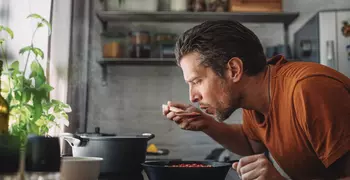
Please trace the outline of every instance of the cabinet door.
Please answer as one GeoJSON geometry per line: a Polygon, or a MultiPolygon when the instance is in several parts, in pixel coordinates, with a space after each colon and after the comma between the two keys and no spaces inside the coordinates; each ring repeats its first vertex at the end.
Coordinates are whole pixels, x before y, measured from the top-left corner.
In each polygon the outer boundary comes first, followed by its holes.
{"type": "Polygon", "coordinates": [[[339,11],[336,16],[337,20],[337,33],[335,33],[339,36],[337,37],[338,43],[337,42],[338,53],[338,65],[339,71],[349,77],[350,77],[350,38],[349,34],[347,34],[347,38],[343,33],[342,29],[344,26],[344,22],[346,22],[349,24],[344,28],[349,28],[350,24],[350,11],[339,11]]]}

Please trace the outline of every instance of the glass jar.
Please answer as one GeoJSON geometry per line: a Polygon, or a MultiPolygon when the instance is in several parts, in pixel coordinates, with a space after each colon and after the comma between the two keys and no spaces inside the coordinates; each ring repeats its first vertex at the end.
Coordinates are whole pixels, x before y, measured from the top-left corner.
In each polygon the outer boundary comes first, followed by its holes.
{"type": "Polygon", "coordinates": [[[130,44],[133,45],[150,44],[150,33],[147,31],[133,31],[129,33],[130,39],[130,44]]]}
{"type": "Polygon", "coordinates": [[[229,5],[228,0],[209,0],[208,6],[208,10],[214,12],[226,12],[228,11],[228,7],[229,5]]]}
{"type": "Polygon", "coordinates": [[[160,47],[161,49],[160,54],[160,58],[175,58],[174,47],[175,49],[175,44],[161,44],[160,47]]]}
{"type": "Polygon", "coordinates": [[[154,57],[157,58],[174,58],[174,49],[177,36],[176,34],[168,33],[159,33],[154,35],[154,57]]]}
{"type": "Polygon", "coordinates": [[[130,45],[129,48],[129,56],[132,58],[150,58],[151,56],[151,49],[150,45],[144,44],[140,44],[142,45],[130,45]]]}
{"type": "Polygon", "coordinates": [[[207,5],[205,0],[189,0],[188,3],[188,11],[199,12],[207,11],[207,5]]]}
{"type": "Polygon", "coordinates": [[[103,48],[103,57],[106,58],[119,58],[123,57],[125,48],[125,35],[124,35],[121,33],[113,33],[107,32],[102,34],[103,48]]]}
{"type": "Polygon", "coordinates": [[[134,58],[150,58],[151,54],[151,44],[150,33],[146,31],[133,31],[129,33],[129,39],[130,37],[129,43],[130,41],[129,50],[129,57],[134,58]]]}

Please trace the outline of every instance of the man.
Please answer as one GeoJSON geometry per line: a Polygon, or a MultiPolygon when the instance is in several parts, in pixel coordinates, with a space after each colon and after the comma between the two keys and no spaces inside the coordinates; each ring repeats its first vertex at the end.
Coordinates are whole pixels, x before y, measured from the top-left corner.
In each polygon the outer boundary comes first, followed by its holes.
{"type": "Polygon", "coordinates": [[[209,21],[194,27],[185,32],[177,41],[175,51],[177,61],[183,72],[184,79],[189,85],[190,100],[194,103],[199,103],[200,107],[205,113],[192,106],[170,102],[163,109],[163,114],[169,119],[174,121],[186,130],[202,131],[234,153],[244,156],[239,162],[232,165],[242,179],[284,179],[263,153],[269,151],[273,158],[291,179],[333,179],[350,177],[350,79],[337,71],[316,63],[304,62],[289,62],[282,56],[276,56],[267,62],[260,41],[253,32],[236,21],[209,21]],[[243,108],[243,124],[235,124],[230,125],[223,123],[237,108],[243,108]]]}

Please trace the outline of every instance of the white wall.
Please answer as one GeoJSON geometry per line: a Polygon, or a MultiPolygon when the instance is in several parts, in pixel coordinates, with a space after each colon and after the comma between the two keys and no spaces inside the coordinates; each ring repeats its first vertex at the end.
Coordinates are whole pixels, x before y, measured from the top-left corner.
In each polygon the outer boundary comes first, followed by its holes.
{"type": "MultiPolygon", "coordinates": [[[[32,36],[37,24],[37,20],[26,19],[27,16],[32,13],[36,13],[40,15],[49,21],[50,19],[50,14],[51,0],[0,0],[0,7],[1,11],[0,16],[0,24],[7,26],[13,30],[14,34],[14,39],[8,42],[8,55],[11,60],[19,60],[22,68],[24,68],[24,62],[27,56],[22,56],[18,55],[20,48],[30,45],[32,36]]],[[[44,60],[40,61],[45,71],[47,65],[48,45],[48,40],[49,40],[47,28],[40,28],[37,32],[35,38],[34,45],[42,49],[45,55],[44,60]]]]}

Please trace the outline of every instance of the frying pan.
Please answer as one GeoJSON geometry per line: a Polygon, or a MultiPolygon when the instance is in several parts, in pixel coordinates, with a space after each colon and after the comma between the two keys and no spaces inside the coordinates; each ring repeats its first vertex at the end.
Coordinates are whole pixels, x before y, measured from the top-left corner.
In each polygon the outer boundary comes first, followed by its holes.
{"type": "Polygon", "coordinates": [[[147,175],[150,180],[192,180],[196,179],[201,180],[225,180],[227,174],[232,165],[233,164],[229,163],[210,161],[148,161],[142,164],[147,175]],[[211,165],[213,167],[171,167],[172,165],[187,164],[195,164],[211,165]]]}

